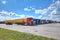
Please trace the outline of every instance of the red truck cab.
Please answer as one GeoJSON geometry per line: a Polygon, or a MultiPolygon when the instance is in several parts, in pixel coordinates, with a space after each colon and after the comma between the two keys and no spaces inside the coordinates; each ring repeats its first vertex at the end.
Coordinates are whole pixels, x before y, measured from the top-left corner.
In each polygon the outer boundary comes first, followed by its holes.
{"type": "Polygon", "coordinates": [[[26,18],[27,22],[27,25],[31,25],[29,26],[33,25],[33,18],[26,18]]]}

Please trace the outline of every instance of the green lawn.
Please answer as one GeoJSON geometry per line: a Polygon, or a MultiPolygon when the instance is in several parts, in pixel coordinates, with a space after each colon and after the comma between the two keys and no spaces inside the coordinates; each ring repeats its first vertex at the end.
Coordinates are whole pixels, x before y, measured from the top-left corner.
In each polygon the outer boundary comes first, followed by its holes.
{"type": "Polygon", "coordinates": [[[25,33],[14,31],[9,30],[0,28],[0,40],[53,40],[55,39],[45,37],[34,35],[26,33],[25,33]]]}

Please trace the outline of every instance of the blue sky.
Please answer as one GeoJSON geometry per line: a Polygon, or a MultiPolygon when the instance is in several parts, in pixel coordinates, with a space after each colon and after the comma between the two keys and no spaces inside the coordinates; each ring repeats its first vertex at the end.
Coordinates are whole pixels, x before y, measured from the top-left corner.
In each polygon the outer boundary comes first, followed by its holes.
{"type": "MultiPolygon", "coordinates": [[[[56,13],[57,9],[59,12],[60,10],[59,6],[60,7],[59,3],[60,5],[60,1],[54,0],[0,0],[0,19],[3,20],[16,19],[24,18],[29,17],[37,18],[42,19],[48,19],[55,20],[59,20],[60,18],[59,19],[60,16],[59,17],[52,14],[58,14],[56,13]],[[58,9],[55,8],[57,8],[56,5],[58,5],[58,9]],[[2,18],[4,19],[1,19],[2,18]]],[[[60,12],[58,13],[60,14],[60,12]]]]}

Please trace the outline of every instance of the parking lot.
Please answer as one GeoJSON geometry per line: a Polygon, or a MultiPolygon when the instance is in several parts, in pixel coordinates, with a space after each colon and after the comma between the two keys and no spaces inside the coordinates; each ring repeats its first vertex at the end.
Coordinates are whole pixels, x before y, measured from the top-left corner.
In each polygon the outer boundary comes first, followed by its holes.
{"type": "Polygon", "coordinates": [[[32,26],[26,26],[14,24],[12,25],[0,24],[0,28],[3,28],[11,30],[15,30],[16,31],[29,33],[34,34],[41,36],[49,37],[50,38],[54,38],[60,40],[60,24],[58,23],[53,23],[51,24],[45,24],[32,26]]]}

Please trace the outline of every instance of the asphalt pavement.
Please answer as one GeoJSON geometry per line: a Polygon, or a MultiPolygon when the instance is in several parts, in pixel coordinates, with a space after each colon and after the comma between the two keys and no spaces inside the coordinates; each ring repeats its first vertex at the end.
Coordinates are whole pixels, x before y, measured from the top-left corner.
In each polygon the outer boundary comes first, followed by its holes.
{"type": "Polygon", "coordinates": [[[43,36],[51,38],[54,38],[60,40],[60,24],[58,23],[54,23],[50,24],[46,24],[40,25],[30,26],[26,26],[14,24],[12,25],[0,24],[0,28],[4,28],[9,30],[13,30],[16,31],[29,33],[34,34],[39,36],[43,36]]]}

